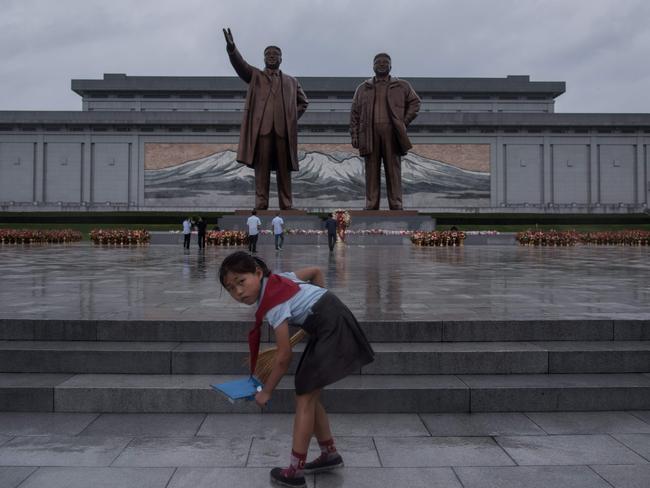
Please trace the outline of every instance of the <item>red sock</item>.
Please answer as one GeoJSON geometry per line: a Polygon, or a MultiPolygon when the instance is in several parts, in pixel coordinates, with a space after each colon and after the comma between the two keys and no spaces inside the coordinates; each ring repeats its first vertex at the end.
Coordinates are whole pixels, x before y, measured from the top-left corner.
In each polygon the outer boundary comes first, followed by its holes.
{"type": "Polygon", "coordinates": [[[333,438],[323,441],[318,441],[319,446],[321,450],[321,458],[328,460],[338,453],[337,452],[334,442],[333,438]]]}
{"type": "Polygon", "coordinates": [[[305,474],[303,472],[307,454],[305,453],[303,454],[295,452],[292,448],[291,454],[290,463],[289,467],[282,470],[282,475],[289,478],[301,477],[305,474]]]}

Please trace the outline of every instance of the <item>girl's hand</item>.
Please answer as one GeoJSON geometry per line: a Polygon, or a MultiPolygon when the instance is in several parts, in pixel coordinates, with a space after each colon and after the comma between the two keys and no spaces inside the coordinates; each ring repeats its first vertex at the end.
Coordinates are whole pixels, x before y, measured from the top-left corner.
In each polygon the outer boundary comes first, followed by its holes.
{"type": "Polygon", "coordinates": [[[265,407],[271,397],[271,394],[266,392],[263,390],[255,394],[255,402],[261,407],[265,407]]]}

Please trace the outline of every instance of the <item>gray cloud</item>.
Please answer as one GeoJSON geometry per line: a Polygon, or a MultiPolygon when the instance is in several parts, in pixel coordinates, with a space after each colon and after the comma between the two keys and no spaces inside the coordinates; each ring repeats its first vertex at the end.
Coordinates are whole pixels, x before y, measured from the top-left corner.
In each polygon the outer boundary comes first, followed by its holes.
{"type": "Polygon", "coordinates": [[[242,0],[235,2],[208,0],[110,0],[3,0],[0,21],[0,110],[79,110],[81,100],[69,90],[71,78],[100,78],[104,72],[122,72],[131,75],[172,76],[234,75],[225,55],[221,27],[230,26],[240,49],[251,64],[262,65],[262,47],[276,43],[284,49],[283,70],[298,76],[370,76],[373,54],[386,50],[393,58],[393,71],[397,76],[482,77],[503,77],[509,74],[530,74],[533,80],[567,81],[567,92],[557,100],[558,112],[650,112],[650,98],[646,95],[650,74],[647,58],[650,34],[645,25],[650,17],[650,4],[641,0],[437,0],[386,1],[242,0]]]}

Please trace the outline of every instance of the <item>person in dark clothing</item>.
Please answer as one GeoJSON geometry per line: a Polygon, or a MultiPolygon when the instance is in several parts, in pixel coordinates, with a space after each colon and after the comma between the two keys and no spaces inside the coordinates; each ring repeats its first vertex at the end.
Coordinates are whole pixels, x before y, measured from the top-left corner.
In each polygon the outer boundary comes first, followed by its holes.
{"type": "Polygon", "coordinates": [[[337,236],[337,221],[333,213],[328,218],[325,222],[325,226],[327,230],[328,234],[328,244],[330,251],[333,251],[336,242],[337,236]]]}
{"type": "Polygon", "coordinates": [[[200,249],[205,249],[206,234],[207,226],[207,221],[203,219],[200,215],[196,224],[198,232],[198,245],[200,249]]]}

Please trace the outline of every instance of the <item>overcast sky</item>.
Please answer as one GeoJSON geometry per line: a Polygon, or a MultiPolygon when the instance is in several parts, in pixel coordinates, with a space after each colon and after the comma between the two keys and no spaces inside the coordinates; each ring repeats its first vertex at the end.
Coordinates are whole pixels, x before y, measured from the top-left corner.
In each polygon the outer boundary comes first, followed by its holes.
{"type": "Polygon", "coordinates": [[[567,81],[567,92],[557,99],[556,112],[650,112],[650,2],[644,0],[299,0],[0,0],[0,110],[81,110],[81,99],[70,90],[70,79],[101,79],[104,73],[124,73],[135,76],[234,76],[226,54],[221,27],[230,26],[240,51],[250,63],[261,67],[263,47],[273,43],[283,48],[283,70],[295,76],[370,76],[373,55],[381,50],[392,54],[394,75],[401,77],[504,77],[510,74],[530,75],[532,81],[567,81]]]}

